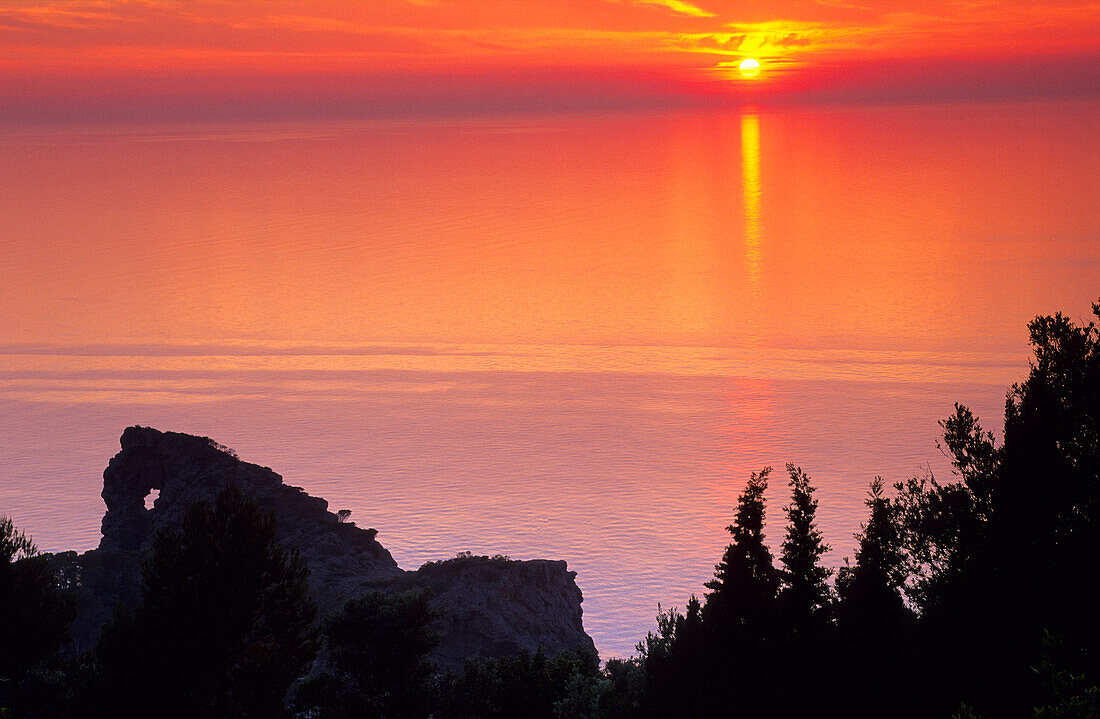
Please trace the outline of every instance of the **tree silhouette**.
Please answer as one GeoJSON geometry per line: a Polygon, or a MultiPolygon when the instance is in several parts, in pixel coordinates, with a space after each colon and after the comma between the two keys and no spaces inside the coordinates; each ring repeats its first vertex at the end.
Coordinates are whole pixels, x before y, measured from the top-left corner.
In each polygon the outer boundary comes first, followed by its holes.
{"type": "Polygon", "coordinates": [[[826,681],[827,655],[831,638],[829,613],[832,593],[827,581],[832,571],[821,565],[821,557],[829,549],[816,525],[817,500],[813,498],[814,489],[808,476],[798,467],[788,463],[786,467],[790,478],[791,500],[785,508],[787,527],[780,558],[783,568],[780,572],[781,585],[778,600],[782,645],[777,653],[781,674],[787,689],[782,695],[785,714],[793,716],[805,715],[820,704],[826,681]]]}
{"type": "Polygon", "coordinates": [[[847,696],[849,716],[866,716],[907,715],[907,707],[899,706],[897,699],[906,672],[910,646],[911,613],[904,603],[901,591],[907,576],[896,507],[885,496],[883,478],[877,477],[871,482],[866,503],[871,513],[859,536],[855,566],[846,565],[837,572],[837,588],[840,600],[838,607],[838,629],[841,636],[843,657],[850,673],[848,681],[859,685],[862,691],[847,696]]]}
{"type": "Polygon", "coordinates": [[[709,627],[703,623],[701,602],[693,595],[688,601],[685,614],[680,613],[674,608],[657,613],[657,633],[650,632],[638,646],[646,681],[646,715],[654,717],[707,716],[707,707],[714,705],[715,655],[715,642],[709,627]]]}
{"type": "MultiPolygon", "coordinates": [[[[1014,606],[1024,605],[1042,620],[1027,627],[1032,651],[1040,645],[1044,628],[1065,639],[1069,644],[1090,657],[1082,668],[1095,679],[1100,673],[1100,657],[1094,649],[1100,645],[1100,617],[1093,600],[1078,588],[1081,569],[1092,565],[1100,539],[1100,331],[1094,322],[1079,325],[1060,314],[1036,318],[1029,326],[1035,357],[1027,380],[1011,390],[1006,404],[1005,429],[998,488],[998,511],[994,519],[993,538],[1003,549],[998,556],[1023,565],[1028,584],[1013,594],[1014,606]]],[[[1093,313],[1100,319],[1100,304],[1093,304],[1093,313]]]]}
{"type": "Polygon", "coordinates": [[[708,638],[708,665],[712,673],[711,684],[714,689],[714,705],[708,713],[733,711],[736,716],[759,717],[771,700],[774,675],[776,597],[779,585],[779,575],[773,564],[771,553],[764,540],[765,496],[771,468],[766,467],[758,473],[753,473],[739,498],[733,525],[726,527],[733,538],[716,568],[715,577],[705,585],[710,589],[702,615],[708,638]]]}
{"type": "Polygon", "coordinates": [[[342,611],[326,622],[325,633],[330,669],[305,683],[296,700],[299,713],[320,719],[333,719],[347,717],[385,717],[389,719],[419,719],[428,715],[432,707],[430,680],[435,669],[428,656],[439,640],[428,626],[435,616],[425,592],[394,594],[371,592],[348,602],[342,611]]]}
{"type": "Polygon", "coordinates": [[[75,602],[59,586],[48,557],[40,555],[32,540],[16,528],[9,517],[0,517],[0,619],[3,623],[0,629],[0,707],[3,707],[5,687],[17,680],[29,669],[56,652],[69,638],[68,628],[75,615],[75,602]]]}
{"type": "Polygon", "coordinates": [[[516,716],[531,719],[582,719],[597,710],[601,693],[609,689],[610,684],[601,677],[598,655],[589,651],[563,652],[551,658],[540,649],[533,654],[524,649],[517,655],[495,659],[470,658],[464,664],[461,672],[449,672],[439,680],[440,703],[433,716],[437,719],[511,719],[516,716]]]}
{"type": "Polygon", "coordinates": [[[710,625],[723,630],[751,633],[760,620],[771,615],[780,578],[774,566],[771,553],[764,541],[765,493],[771,468],[766,467],[758,473],[753,473],[738,500],[734,523],[726,528],[733,538],[716,569],[714,579],[706,583],[708,590],[704,618],[710,625]]]}
{"type": "Polygon", "coordinates": [[[790,478],[791,500],[785,511],[788,522],[780,559],[784,569],[780,571],[782,586],[779,596],[784,615],[796,631],[805,629],[829,605],[831,592],[827,581],[832,572],[821,564],[821,558],[829,549],[816,525],[817,500],[813,498],[814,490],[807,475],[798,467],[788,463],[787,468],[790,478]]]}
{"type": "Polygon", "coordinates": [[[1092,598],[1080,589],[1081,569],[1091,565],[1100,537],[1100,335],[1095,323],[1078,324],[1058,313],[1029,323],[1034,356],[1028,378],[1010,390],[1006,403],[1003,442],[998,446],[969,409],[957,404],[954,413],[943,421],[945,447],[960,481],[947,484],[914,479],[899,487],[898,504],[903,520],[904,544],[913,576],[907,593],[920,614],[920,634],[925,640],[921,664],[929,669],[915,681],[936,681],[943,701],[927,711],[940,711],[962,701],[989,716],[1007,715],[1036,704],[1044,690],[1035,671],[1045,631],[1064,638],[1069,670],[1096,683],[1100,669],[1095,647],[1100,645],[1100,620],[1092,598]]]}
{"type": "MultiPolygon", "coordinates": [[[[854,717],[1003,716],[1094,716],[1100,695],[1100,613],[1086,583],[1100,543],[1100,328],[1055,314],[1028,324],[1035,355],[1028,378],[1007,393],[1003,439],[999,445],[970,409],[959,404],[943,422],[943,446],[958,479],[943,484],[931,474],[896,484],[897,496],[888,499],[881,477],[872,481],[854,564],[845,563],[836,575],[837,602],[829,602],[826,576],[818,563],[825,546],[813,523],[816,507],[808,477],[791,466],[792,493],[778,582],[763,538],[766,471],[753,476],[739,501],[730,544],[719,564],[697,626],[675,611],[660,615],[657,634],[648,636],[643,657],[647,681],[661,690],[643,694],[650,716],[799,716],[817,713],[854,717]],[[818,702],[815,692],[823,684],[841,688],[818,702]],[[1058,637],[1057,658],[1049,657],[1049,637],[1058,637]]],[[[1100,302],[1092,311],[1100,319],[1100,302]]]]}
{"type": "Polygon", "coordinates": [[[883,478],[877,476],[871,482],[865,503],[870,511],[868,521],[857,536],[856,565],[852,567],[843,567],[838,574],[838,589],[843,601],[874,601],[883,600],[883,606],[896,604],[901,601],[900,589],[905,584],[906,574],[905,558],[901,548],[901,536],[897,521],[895,508],[885,496],[883,478]]]}
{"type": "Polygon", "coordinates": [[[188,512],[179,531],[163,530],[155,538],[152,553],[143,568],[143,604],[132,612],[120,611],[105,630],[95,651],[100,691],[89,708],[103,716],[215,717],[272,717],[282,712],[285,693],[316,653],[315,610],[308,596],[306,567],[298,556],[276,544],[274,520],[232,486],[217,495],[213,507],[199,503],[188,512]]]}

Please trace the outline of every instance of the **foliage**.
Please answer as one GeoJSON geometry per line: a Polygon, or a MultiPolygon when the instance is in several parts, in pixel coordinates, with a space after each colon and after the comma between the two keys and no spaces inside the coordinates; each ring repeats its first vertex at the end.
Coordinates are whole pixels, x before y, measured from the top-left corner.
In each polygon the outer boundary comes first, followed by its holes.
{"type": "Polygon", "coordinates": [[[827,582],[832,572],[821,564],[822,557],[829,549],[816,525],[817,502],[810,479],[800,468],[788,463],[787,469],[790,480],[791,499],[785,510],[787,521],[786,534],[781,549],[780,560],[783,568],[780,572],[781,583],[778,598],[777,645],[774,658],[775,672],[782,677],[782,691],[775,702],[788,716],[802,716],[810,713],[821,704],[830,674],[833,633],[830,622],[833,612],[833,591],[827,582]]]}
{"type": "Polygon", "coordinates": [[[427,656],[439,640],[429,627],[435,616],[425,592],[394,594],[371,592],[348,602],[342,611],[325,623],[325,646],[331,669],[305,682],[295,702],[299,715],[319,718],[384,717],[395,719],[414,719],[428,716],[431,708],[430,683],[435,669],[427,656]]]}
{"type": "Polygon", "coordinates": [[[579,717],[595,715],[602,703],[602,695],[611,685],[600,672],[598,658],[593,652],[564,652],[549,659],[541,649],[533,654],[525,651],[513,656],[496,659],[471,659],[465,663],[461,672],[450,672],[439,679],[439,704],[435,715],[436,719],[510,719],[515,716],[536,719],[563,719],[574,716],[571,711],[580,711],[579,717]]]}
{"type": "Polygon", "coordinates": [[[0,516],[0,564],[8,565],[21,559],[37,555],[38,551],[32,540],[23,532],[17,529],[11,519],[5,516],[0,516]]]}
{"type": "Polygon", "coordinates": [[[306,567],[296,553],[285,550],[275,542],[275,522],[235,488],[229,486],[217,495],[213,507],[199,503],[188,512],[179,531],[163,530],[155,538],[151,555],[143,568],[142,605],[133,611],[120,610],[102,635],[94,654],[96,690],[86,709],[99,716],[220,717],[271,717],[280,714],[288,688],[301,674],[316,652],[315,610],[308,596],[306,567]]]}
{"type": "Polygon", "coordinates": [[[559,696],[553,703],[553,714],[556,719],[601,719],[601,698],[609,689],[611,685],[610,680],[598,674],[585,673],[575,668],[569,675],[559,696]]]}
{"type": "Polygon", "coordinates": [[[858,547],[855,553],[856,563],[854,567],[845,566],[838,572],[837,587],[842,601],[884,601],[894,605],[900,602],[900,590],[906,581],[906,568],[896,507],[885,497],[883,478],[877,477],[871,482],[865,503],[870,512],[869,518],[858,535],[858,547]]]}
{"type": "Polygon", "coordinates": [[[0,631],[0,708],[6,703],[4,695],[10,693],[10,687],[63,646],[69,640],[69,626],[75,616],[75,603],[71,596],[62,590],[48,557],[40,554],[30,538],[16,528],[10,518],[0,516],[0,618],[4,622],[0,631]]]}
{"type": "Polygon", "coordinates": [[[603,671],[605,689],[600,698],[599,715],[602,719],[628,719],[641,716],[643,704],[645,703],[645,671],[644,660],[640,658],[610,658],[605,664],[603,671]]]}
{"type": "Polygon", "coordinates": [[[712,581],[700,622],[693,627],[688,614],[661,613],[657,629],[639,647],[647,681],[641,716],[778,716],[805,715],[828,705],[832,714],[848,716],[1023,716],[1032,706],[1039,717],[1093,716],[1100,670],[1100,620],[1092,594],[1082,590],[1100,542],[1100,328],[1058,315],[1037,318],[1029,326],[1035,356],[1028,378],[1007,393],[1003,439],[999,444],[969,408],[958,404],[943,422],[943,446],[956,476],[945,483],[930,475],[897,483],[890,498],[881,477],[871,483],[854,563],[847,560],[836,576],[834,602],[819,560],[826,548],[813,523],[817,506],[807,477],[790,465],[792,499],[786,510],[787,525],[777,582],[763,538],[765,472],[753,476],[739,502],[729,545],[712,581]],[[1047,628],[1062,638],[1061,663],[1047,661],[1042,636],[1047,628]],[[828,694],[826,686],[858,688],[828,694]],[[783,678],[780,687],[767,684],[772,676],[783,678]]]}
{"type": "Polygon", "coordinates": [[[902,690],[913,647],[912,614],[903,601],[901,589],[907,580],[897,506],[885,497],[883,478],[877,477],[871,482],[866,502],[870,515],[859,534],[855,566],[845,564],[837,574],[836,586],[840,601],[837,610],[838,653],[842,664],[842,676],[849,682],[860,682],[865,690],[842,698],[849,716],[907,715],[905,710],[893,709],[898,695],[902,690]]]}
{"type": "Polygon", "coordinates": [[[960,705],[958,710],[953,714],[951,715],[951,719],[987,719],[981,715],[976,713],[972,707],[964,702],[960,705]]]}
{"type": "MultiPolygon", "coordinates": [[[[727,527],[733,539],[716,568],[714,579],[709,582],[705,606],[692,596],[683,615],[674,610],[658,613],[658,632],[649,634],[638,647],[645,674],[642,714],[654,717],[699,716],[755,716],[769,700],[774,688],[777,651],[781,642],[776,629],[780,574],[773,565],[771,553],[764,540],[765,498],[770,468],[752,474],[738,501],[733,524],[727,527]]],[[[813,517],[809,517],[808,529],[813,532],[813,517]]]]}
{"type": "Polygon", "coordinates": [[[1040,680],[1044,698],[1042,705],[1034,707],[1033,714],[1034,719],[1100,719],[1100,686],[1067,668],[1067,643],[1044,631],[1040,660],[1034,671],[1040,680]]]}
{"type": "Polygon", "coordinates": [[[968,408],[959,405],[943,423],[944,443],[960,481],[947,484],[912,480],[900,487],[898,502],[910,575],[907,596],[920,613],[921,635],[927,639],[921,662],[938,668],[942,696],[965,701],[981,713],[997,717],[1034,704],[1043,691],[1035,673],[1027,670],[1039,658],[1044,630],[1052,630],[1083,654],[1081,671],[1094,682],[1100,670],[1100,618],[1089,596],[1081,590],[1082,568],[1091,565],[1100,536],[1100,334],[1094,322],[1078,324],[1060,314],[1037,318],[1028,325],[1034,354],[1028,379],[1010,389],[1006,402],[1003,440],[999,445],[968,408]]]}
{"type": "Polygon", "coordinates": [[[657,633],[650,632],[638,646],[645,679],[643,701],[648,715],[658,717],[698,714],[703,711],[701,701],[711,698],[717,674],[716,669],[710,662],[710,649],[715,640],[710,635],[711,625],[704,624],[701,603],[692,595],[683,615],[674,608],[662,612],[658,606],[657,633]]]}
{"type": "Polygon", "coordinates": [[[502,564],[511,561],[507,555],[497,554],[491,556],[483,555],[476,555],[469,551],[460,551],[452,558],[441,560],[433,560],[427,562],[421,566],[419,571],[429,571],[455,566],[459,566],[485,564],[502,564]]]}
{"type": "Polygon", "coordinates": [[[821,564],[821,558],[829,549],[816,525],[817,500],[813,498],[814,490],[807,475],[798,467],[788,463],[787,468],[790,478],[791,500],[785,511],[787,518],[786,536],[782,545],[781,562],[784,568],[780,573],[782,583],[779,598],[788,621],[796,628],[803,628],[830,604],[831,591],[827,581],[832,572],[821,564]]]}
{"type": "Polygon", "coordinates": [[[716,569],[714,579],[706,584],[708,590],[705,617],[708,622],[729,632],[754,633],[771,610],[779,585],[779,576],[773,564],[771,553],[764,540],[765,493],[771,468],[767,467],[757,473],[753,473],[738,500],[734,523],[726,528],[733,538],[716,569]]]}

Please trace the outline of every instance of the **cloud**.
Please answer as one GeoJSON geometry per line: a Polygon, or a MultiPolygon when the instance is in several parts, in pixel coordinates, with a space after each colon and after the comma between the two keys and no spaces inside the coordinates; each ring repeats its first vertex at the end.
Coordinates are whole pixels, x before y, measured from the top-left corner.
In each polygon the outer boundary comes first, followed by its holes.
{"type": "MultiPolygon", "coordinates": [[[[919,68],[949,53],[957,59],[951,77],[963,68],[1006,67],[1022,55],[1082,58],[1058,67],[1068,83],[1093,89],[1090,71],[1099,57],[1100,2],[1068,0],[889,0],[606,0],[545,0],[528,3],[436,2],[432,0],[378,0],[368,3],[285,1],[276,2],[96,0],[0,0],[0,117],[71,111],[70,106],[134,108],[144,100],[168,113],[181,97],[201,108],[295,107],[341,107],[359,104],[375,108],[439,108],[507,104],[507,97],[525,97],[537,106],[572,105],[581,86],[592,97],[637,104],[685,97],[717,102],[740,86],[728,82],[729,64],[751,55],[768,65],[753,91],[842,83],[846,88],[852,77],[894,77],[897,84],[923,82],[916,72],[899,76],[900,63],[919,68]]],[[[1006,69],[988,82],[1018,86],[1006,69]]],[[[986,81],[976,73],[965,80],[984,93],[986,81]]]]}
{"type": "Polygon", "coordinates": [[[636,4],[657,6],[662,7],[675,13],[691,17],[702,18],[711,18],[716,17],[715,13],[710,12],[692,4],[678,0],[633,0],[636,4]]]}
{"type": "Polygon", "coordinates": [[[52,28],[84,29],[97,26],[109,22],[119,22],[122,18],[109,12],[79,6],[67,7],[41,6],[43,7],[0,7],[0,28],[15,30],[48,30],[52,28]]]}

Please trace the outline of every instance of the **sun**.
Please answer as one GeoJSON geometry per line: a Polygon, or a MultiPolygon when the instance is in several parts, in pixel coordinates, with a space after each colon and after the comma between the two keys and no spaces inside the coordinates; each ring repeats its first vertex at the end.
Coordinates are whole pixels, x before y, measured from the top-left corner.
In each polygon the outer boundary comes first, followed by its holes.
{"type": "Polygon", "coordinates": [[[754,77],[760,73],[760,64],[755,58],[747,58],[740,63],[739,67],[741,75],[748,77],[754,77]]]}

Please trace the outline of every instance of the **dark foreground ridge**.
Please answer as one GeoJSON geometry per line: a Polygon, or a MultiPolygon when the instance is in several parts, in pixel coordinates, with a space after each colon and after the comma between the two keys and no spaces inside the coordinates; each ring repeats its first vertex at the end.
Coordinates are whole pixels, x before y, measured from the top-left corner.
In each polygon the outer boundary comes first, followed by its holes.
{"type": "Polygon", "coordinates": [[[565,561],[464,557],[425,565],[417,571],[403,571],[376,538],[376,531],[340,521],[323,499],[283,483],[282,477],[269,468],[245,462],[211,439],[145,427],[129,427],[121,436],[121,449],[105,469],[102,496],[107,506],[99,548],[80,555],[72,551],[55,557],[69,586],[76,588],[79,612],[71,630],[76,651],[91,649],[118,602],[133,607],[141,597],[141,566],[160,528],[180,529],[187,511],[198,502],[213,503],[219,492],[231,484],[274,517],[278,544],[297,550],[309,569],[310,591],[322,618],[338,612],[348,600],[373,590],[393,592],[429,588],[437,617],[432,628],[441,638],[431,657],[442,667],[455,666],[470,657],[505,657],[525,650],[542,650],[551,655],[574,649],[595,650],[582,625],[581,592],[565,561]],[[153,489],[160,492],[150,510],[144,502],[153,489]]]}

